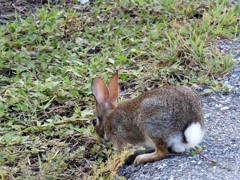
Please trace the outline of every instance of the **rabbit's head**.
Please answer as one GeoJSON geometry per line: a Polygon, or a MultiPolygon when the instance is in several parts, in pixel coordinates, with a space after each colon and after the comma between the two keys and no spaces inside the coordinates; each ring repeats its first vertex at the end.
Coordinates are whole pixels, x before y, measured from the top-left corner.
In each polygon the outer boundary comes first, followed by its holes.
{"type": "Polygon", "coordinates": [[[108,86],[105,83],[101,77],[97,77],[93,80],[92,85],[92,91],[96,101],[96,109],[95,116],[92,121],[93,124],[96,132],[103,142],[104,141],[108,141],[107,137],[105,133],[105,125],[107,118],[108,114],[115,109],[117,105],[118,91],[118,72],[117,70],[111,79],[108,86]]]}

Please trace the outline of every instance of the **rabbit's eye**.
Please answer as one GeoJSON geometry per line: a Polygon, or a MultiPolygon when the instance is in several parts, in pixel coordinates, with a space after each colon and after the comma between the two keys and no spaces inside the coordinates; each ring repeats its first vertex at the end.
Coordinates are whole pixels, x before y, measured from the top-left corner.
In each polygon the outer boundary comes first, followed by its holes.
{"type": "Polygon", "coordinates": [[[92,121],[92,123],[95,127],[97,125],[98,121],[97,117],[96,119],[95,117],[92,121]]]}

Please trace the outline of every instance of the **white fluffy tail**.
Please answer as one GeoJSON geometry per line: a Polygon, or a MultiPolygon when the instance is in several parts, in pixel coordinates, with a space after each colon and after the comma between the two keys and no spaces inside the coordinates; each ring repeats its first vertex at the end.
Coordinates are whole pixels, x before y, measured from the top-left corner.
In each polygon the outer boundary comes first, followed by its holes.
{"type": "Polygon", "coordinates": [[[184,145],[186,149],[191,148],[193,148],[202,142],[202,141],[204,134],[205,131],[204,130],[201,126],[201,124],[197,122],[198,123],[193,123],[186,129],[184,133],[187,143],[185,144],[184,145]]]}
{"type": "Polygon", "coordinates": [[[199,122],[195,123],[194,122],[188,126],[184,132],[184,134],[186,142],[183,142],[183,138],[181,133],[177,134],[174,135],[169,138],[167,142],[168,142],[167,145],[169,147],[175,152],[180,153],[185,151],[186,149],[193,148],[198,145],[202,141],[204,134],[205,130],[204,129],[199,122]]]}

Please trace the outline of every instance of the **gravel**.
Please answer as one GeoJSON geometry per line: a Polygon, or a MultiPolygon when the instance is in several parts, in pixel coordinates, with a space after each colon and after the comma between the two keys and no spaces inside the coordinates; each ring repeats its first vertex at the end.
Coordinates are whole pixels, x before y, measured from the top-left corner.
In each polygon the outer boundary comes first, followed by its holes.
{"type": "Polygon", "coordinates": [[[221,180],[221,179],[228,180],[240,180],[240,40],[239,38],[231,41],[227,40],[220,40],[218,48],[225,54],[232,50],[233,50],[233,57],[236,61],[236,65],[222,81],[226,85],[230,88],[230,92],[225,94],[219,93],[214,93],[207,95],[201,97],[204,108],[204,115],[206,122],[207,130],[203,141],[201,145],[203,149],[202,154],[206,157],[212,160],[216,160],[216,165],[214,165],[208,160],[200,155],[190,156],[188,151],[182,155],[172,154],[169,158],[135,167],[132,165],[128,166],[124,165],[119,169],[118,174],[126,177],[126,179],[133,180],[145,180],[152,179],[150,180],[168,179],[166,180],[176,179],[221,180]]]}

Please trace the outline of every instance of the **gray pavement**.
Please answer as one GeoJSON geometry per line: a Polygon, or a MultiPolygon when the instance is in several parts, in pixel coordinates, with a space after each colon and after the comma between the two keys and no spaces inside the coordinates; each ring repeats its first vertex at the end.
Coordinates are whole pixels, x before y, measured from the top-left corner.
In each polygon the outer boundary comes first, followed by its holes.
{"type": "Polygon", "coordinates": [[[204,109],[204,114],[206,121],[206,128],[207,128],[204,140],[201,145],[203,149],[202,153],[204,156],[217,162],[215,166],[209,161],[199,155],[191,156],[189,155],[189,151],[182,155],[177,155],[173,154],[169,158],[136,167],[132,166],[124,166],[119,169],[119,174],[124,176],[130,180],[167,180],[176,179],[183,180],[187,179],[191,180],[195,179],[202,180],[200,179],[209,180],[240,180],[240,41],[238,37],[238,40],[232,41],[224,41],[219,43],[219,49],[226,52],[233,48],[234,48],[233,55],[236,62],[235,66],[223,80],[222,82],[230,88],[230,92],[225,94],[219,93],[214,93],[207,95],[201,97],[204,109]]]}

